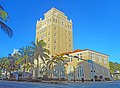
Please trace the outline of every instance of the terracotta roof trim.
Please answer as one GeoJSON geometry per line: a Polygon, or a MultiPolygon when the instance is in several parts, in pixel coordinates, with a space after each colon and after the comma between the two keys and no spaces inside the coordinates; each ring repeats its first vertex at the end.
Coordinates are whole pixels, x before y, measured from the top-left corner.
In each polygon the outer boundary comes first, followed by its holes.
{"type": "Polygon", "coordinates": [[[109,56],[109,55],[98,52],[93,50],[88,49],[84,49],[82,50],[78,49],[71,52],[67,52],[63,54],[71,54],[84,51],[88,51],[87,50],[95,52],[101,54],[108,56],[109,56]]]}

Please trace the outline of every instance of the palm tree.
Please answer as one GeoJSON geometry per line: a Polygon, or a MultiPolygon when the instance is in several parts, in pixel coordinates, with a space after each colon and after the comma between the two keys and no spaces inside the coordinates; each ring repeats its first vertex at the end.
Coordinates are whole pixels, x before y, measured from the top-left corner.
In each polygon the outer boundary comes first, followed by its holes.
{"type": "Polygon", "coordinates": [[[29,61],[29,57],[32,55],[33,51],[32,53],[32,48],[30,46],[26,46],[22,48],[21,47],[19,51],[20,55],[20,59],[18,60],[19,64],[21,64],[23,68],[23,79],[25,74],[26,69],[28,66],[30,62],[29,61]]]}
{"type": "Polygon", "coordinates": [[[58,78],[58,80],[61,76],[62,75],[64,74],[65,77],[65,65],[67,64],[68,60],[68,58],[63,56],[65,55],[63,54],[59,55],[53,56],[53,59],[52,60],[48,62],[49,66],[50,69],[52,65],[53,75],[56,75],[58,78]]]}
{"type": "Polygon", "coordinates": [[[14,61],[15,69],[18,73],[18,69],[19,71],[21,67],[20,54],[21,53],[16,53],[11,56],[16,60],[14,61]]]}
{"type": "Polygon", "coordinates": [[[3,31],[10,37],[12,37],[13,33],[12,29],[2,22],[3,21],[7,21],[8,20],[8,16],[7,11],[6,13],[4,9],[0,4],[0,18],[1,18],[0,22],[0,26],[3,31]]]}
{"type": "Polygon", "coordinates": [[[51,52],[49,50],[45,48],[46,44],[43,40],[38,41],[37,39],[36,43],[34,42],[32,42],[33,47],[34,51],[34,57],[37,61],[37,66],[35,72],[35,77],[37,78],[40,70],[39,69],[40,65],[39,67],[40,61],[41,60],[39,60],[40,58],[45,65],[45,60],[49,58],[48,54],[51,52]]]}
{"type": "Polygon", "coordinates": [[[14,56],[10,54],[8,55],[9,65],[9,71],[11,75],[11,72],[15,70],[15,64],[16,58],[14,58],[14,56]]]}
{"type": "Polygon", "coordinates": [[[7,78],[7,74],[9,70],[9,61],[7,57],[3,57],[0,61],[0,65],[1,69],[5,74],[6,78],[7,78]]]}

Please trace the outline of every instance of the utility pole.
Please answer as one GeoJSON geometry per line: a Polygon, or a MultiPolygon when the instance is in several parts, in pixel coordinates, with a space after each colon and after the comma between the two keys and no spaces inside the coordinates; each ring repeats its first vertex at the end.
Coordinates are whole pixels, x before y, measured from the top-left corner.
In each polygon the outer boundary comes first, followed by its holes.
{"type": "Polygon", "coordinates": [[[94,73],[94,69],[93,60],[92,63],[92,76],[93,82],[95,82],[94,73]]]}

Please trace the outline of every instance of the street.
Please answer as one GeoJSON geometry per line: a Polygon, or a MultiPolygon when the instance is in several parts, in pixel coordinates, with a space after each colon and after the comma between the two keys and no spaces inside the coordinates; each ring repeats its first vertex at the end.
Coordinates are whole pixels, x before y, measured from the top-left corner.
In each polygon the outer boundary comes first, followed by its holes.
{"type": "Polygon", "coordinates": [[[7,81],[0,81],[0,88],[120,88],[120,81],[115,81],[107,82],[103,82],[89,83],[80,83],[82,82],[78,83],[80,82],[74,83],[75,82],[69,83],[64,83],[58,84],[44,83],[39,83],[25,82],[21,82],[7,81]]]}

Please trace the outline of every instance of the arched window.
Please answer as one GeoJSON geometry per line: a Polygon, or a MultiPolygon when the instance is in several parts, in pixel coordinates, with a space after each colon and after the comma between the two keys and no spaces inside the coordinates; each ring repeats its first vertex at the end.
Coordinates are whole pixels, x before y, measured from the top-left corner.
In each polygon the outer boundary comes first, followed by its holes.
{"type": "Polygon", "coordinates": [[[74,77],[74,70],[73,66],[68,66],[68,79],[73,79],[74,77]]]}
{"type": "Polygon", "coordinates": [[[84,67],[82,65],[78,65],[77,69],[76,70],[76,77],[79,78],[83,78],[84,76],[84,67]]]}
{"type": "Polygon", "coordinates": [[[61,78],[64,78],[65,76],[65,67],[63,66],[61,66],[60,70],[61,68],[60,76],[61,74],[61,78]]]}
{"type": "Polygon", "coordinates": [[[69,66],[68,69],[68,74],[71,73],[73,73],[73,69],[74,71],[73,66],[69,66]]]}

